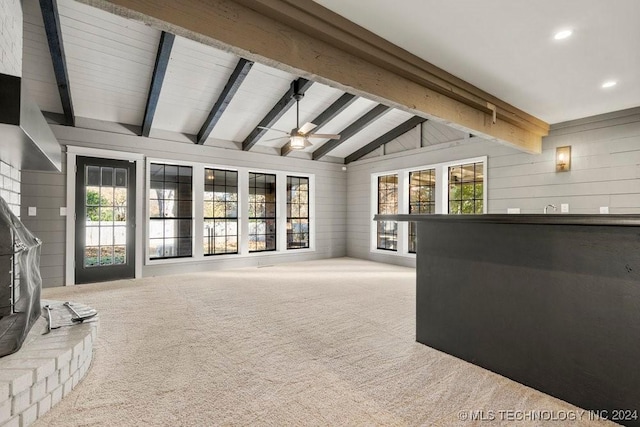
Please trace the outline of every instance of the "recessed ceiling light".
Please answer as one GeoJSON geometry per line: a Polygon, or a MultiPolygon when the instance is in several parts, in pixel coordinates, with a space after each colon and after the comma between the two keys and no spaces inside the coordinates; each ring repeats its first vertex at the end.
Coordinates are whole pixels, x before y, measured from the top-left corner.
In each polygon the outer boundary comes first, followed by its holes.
{"type": "Polygon", "coordinates": [[[617,83],[616,81],[610,80],[612,81],[607,81],[602,84],[602,88],[609,88],[614,87],[617,83]]]}
{"type": "Polygon", "coordinates": [[[572,34],[572,30],[568,29],[560,31],[556,33],[555,32],[554,39],[556,40],[560,40],[565,39],[571,36],[572,34]]]}

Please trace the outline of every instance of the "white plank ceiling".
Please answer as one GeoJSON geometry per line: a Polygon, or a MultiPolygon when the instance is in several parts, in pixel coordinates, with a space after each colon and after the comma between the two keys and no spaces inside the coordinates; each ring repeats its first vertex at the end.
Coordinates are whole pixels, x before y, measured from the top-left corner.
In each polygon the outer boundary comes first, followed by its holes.
{"type": "Polygon", "coordinates": [[[404,0],[400,2],[387,0],[313,0],[319,4],[444,70],[505,101],[551,124],[640,106],[640,24],[640,0],[483,0],[404,0]],[[553,39],[559,30],[573,30],[573,36],[560,40],[553,39]],[[603,89],[602,84],[610,79],[618,82],[616,86],[603,89]]]}
{"type": "Polygon", "coordinates": [[[130,124],[140,124],[144,114],[146,98],[155,61],[160,32],[141,23],[126,20],[112,14],[104,13],[92,7],[69,0],[61,0],[58,4],[73,103],[77,116],[100,120],[130,124]]]}
{"type": "Polygon", "coordinates": [[[23,4],[24,21],[23,26],[23,79],[29,92],[36,100],[41,110],[57,113],[63,112],[52,64],[43,23],[42,15],[38,1],[27,0],[23,4]]]}
{"type": "MultiPolygon", "coordinates": [[[[59,17],[75,117],[123,124],[140,127],[144,117],[161,35],[159,30],[71,0],[57,0],[59,17]]],[[[241,58],[227,52],[180,37],[175,37],[152,123],[151,137],[155,132],[164,135],[176,134],[176,141],[185,141],[179,134],[190,135],[193,142],[241,58]]],[[[298,76],[256,62],[251,69],[204,144],[242,148],[242,143],[289,89],[298,76]]],[[[24,0],[24,44],[23,77],[29,91],[43,111],[59,114],[63,112],[38,0],[24,0]]],[[[395,109],[389,110],[329,152],[328,156],[338,162],[411,118],[411,114],[395,109]]],[[[318,83],[312,83],[299,103],[300,125],[317,117],[343,95],[343,91],[318,83]]],[[[402,144],[395,143],[394,151],[402,147],[410,149],[420,146],[418,138],[423,137],[423,146],[464,138],[466,134],[439,124],[425,122],[422,133],[412,131],[402,136],[402,144]]],[[[368,99],[358,98],[325,125],[315,130],[320,133],[340,133],[378,104],[368,99]]],[[[280,131],[266,131],[256,144],[267,151],[276,153],[288,140],[280,131]]],[[[270,127],[287,132],[296,127],[296,109],[294,104],[270,127]]],[[[312,139],[313,146],[303,150],[303,156],[311,158],[313,152],[326,143],[327,139],[312,139]]],[[[82,120],[83,127],[92,121],[82,120]]]]}

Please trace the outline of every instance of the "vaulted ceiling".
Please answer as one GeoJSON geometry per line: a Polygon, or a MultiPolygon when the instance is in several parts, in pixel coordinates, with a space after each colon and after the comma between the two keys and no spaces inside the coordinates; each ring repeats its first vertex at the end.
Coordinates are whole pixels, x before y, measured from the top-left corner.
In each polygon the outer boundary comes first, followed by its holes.
{"type": "Polygon", "coordinates": [[[476,1],[406,0],[401,8],[389,1],[348,2],[333,0],[117,0],[24,0],[25,25],[23,79],[48,119],[71,126],[95,127],[97,123],[116,123],[142,136],[278,155],[348,163],[359,158],[467,138],[476,135],[532,153],[540,152],[542,138],[548,133],[549,124],[640,105],[640,57],[635,52],[640,31],[634,20],[640,8],[636,0],[619,0],[614,6],[600,0],[537,1],[513,0],[507,5],[498,0],[480,4],[476,1]],[[313,145],[302,150],[291,150],[286,133],[297,126],[294,92],[305,93],[299,103],[299,125],[309,121],[319,125],[312,132],[340,134],[341,138],[312,139],[313,145]],[[567,40],[553,40],[554,32],[569,28],[575,34],[567,40]],[[606,80],[617,80],[618,86],[601,87],[606,80]]]}
{"type": "Polygon", "coordinates": [[[292,98],[293,84],[307,82],[301,77],[171,33],[71,0],[24,0],[24,45],[23,78],[28,89],[48,117],[66,125],[92,127],[91,123],[110,122],[126,125],[142,136],[188,141],[192,143],[308,158],[350,162],[363,157],[397,137],[395,151],[428,144],[437,144],[469,137],[468,133],[445,125],[318,82],[309,82],[302,86],[304,95],[299,104],[300,124],[310,121],[322,126],[313,130],[325,134],[341,134],[341,139],[312,139],[313,146],[292,153],[283,132],[261,129],[262,125],[287,132],[296,126],[296,107],[292,98]]]}

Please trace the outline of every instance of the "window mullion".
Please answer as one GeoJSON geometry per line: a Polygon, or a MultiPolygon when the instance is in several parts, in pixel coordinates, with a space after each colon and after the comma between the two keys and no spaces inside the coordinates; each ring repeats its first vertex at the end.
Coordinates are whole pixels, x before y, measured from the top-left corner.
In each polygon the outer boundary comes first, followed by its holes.
{"type": "Polygon", "coordinates": [[[276,175],[276,251],[282,251],[286,250],[287,232],[286,226],[287,226],[286,206],[287,200],[286,186],[287,184],[286,173],[279,172],[276,175]]]}
{"type": "Polygon", "coordinates": [[[203,258],[203,244],[202,246],[203,239],[204,221],[203,217],[204,207],[204,166],[193,166],[193,188],[194,218],[193,241],[195,243],[193,251],[194,258],[203,258]]]}
{"type": "MultiPolygon", "coordinates": [[[[399,173],[398,198],[398,214],[408,214],[409,212],[408,208],[409,200],[409,175],[408,171],[402,171],[399,173]]],[[[398,246],[399,253],[405,254],[408,253],[408,222],[404,221],[398,221],[398,246]]]]}
{"type": "Polygon", "coordinates": [[[248,170],[238,170],[238,204],[239,248],[239,254],[245,254],[249,253],[249,238],[248,207],[249,191],[248,187],[249,183],[248,174],[248,170]]]}
{"type": "Polygon", "coordinates": [[[439,166],[435,168],[436,174],[435,201],[435,214],[448,214],[448,166],[439,166]]]}

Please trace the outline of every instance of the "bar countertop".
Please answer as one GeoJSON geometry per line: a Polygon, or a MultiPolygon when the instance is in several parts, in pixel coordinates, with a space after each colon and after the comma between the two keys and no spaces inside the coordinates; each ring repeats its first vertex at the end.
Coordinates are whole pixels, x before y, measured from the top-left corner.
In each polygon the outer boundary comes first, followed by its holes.
{"type": "Polygon", "coordinates": [[[634,214],[600,214],[596,215],[576,214],[499,214],[465,215],[427,214],[404,214],[386,215],[376,214],[373,219],[375,221],[409,221],[413,222],[428,221],[434,221],[470,223],[535,224],[558,225],[603,226],[640,226],[640,215],[634,214]]]}

